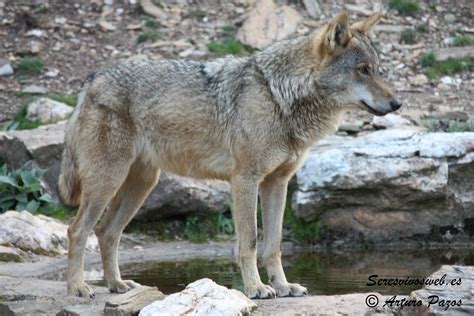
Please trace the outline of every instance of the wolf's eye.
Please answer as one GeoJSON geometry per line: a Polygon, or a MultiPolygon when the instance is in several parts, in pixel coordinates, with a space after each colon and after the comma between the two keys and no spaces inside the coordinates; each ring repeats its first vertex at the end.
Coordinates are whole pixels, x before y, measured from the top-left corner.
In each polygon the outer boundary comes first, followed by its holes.
{"type": "Polygon", "coordinates": [[[367,76],[368,75],[369,75],[371,70],[370,65],[365,64],[363,65],[362,65],[358,67],[358,71],[362,74],[367,76]]]}

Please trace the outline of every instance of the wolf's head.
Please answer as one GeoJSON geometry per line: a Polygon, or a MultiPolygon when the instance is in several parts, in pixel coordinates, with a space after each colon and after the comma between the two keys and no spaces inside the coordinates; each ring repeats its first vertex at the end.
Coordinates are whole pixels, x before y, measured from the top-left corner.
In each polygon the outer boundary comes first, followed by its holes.
{"type": "Polygon", "coordinates": [[[383,17],[382,13],[377,13],[364,20],[350,25],[348,14],[344,12],[338,15],[320,30],[311,35],[313,55],[315,57],[318,76],[317,85],[337,104],[344,107],[358,107],[376,115],[383,115],[401,108],[401,102],[395,98],[391,88],[382,79],[379,72],[379,61],[378,56],[367,33],[383,17]]]}

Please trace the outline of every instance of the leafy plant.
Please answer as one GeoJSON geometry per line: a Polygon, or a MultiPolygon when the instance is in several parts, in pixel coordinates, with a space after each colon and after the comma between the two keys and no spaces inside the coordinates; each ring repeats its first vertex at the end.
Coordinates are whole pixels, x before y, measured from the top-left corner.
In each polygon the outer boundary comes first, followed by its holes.
{"type": "Polygon", "coordinates": [[[433,66],[436,61],[435,55],[434,52],[430,52],[423,54],[421,57],[421,66],[424,67],[428,67],[433,66]]]}
{"type": "Polygon", "coordinates": [[[419,12],[421,8],[417,1],[413,0],[390,0],[389,3],[389,8],[394,9],[400,14],[403,15],[410,15],[412,16],[419,12]]]}
{"type": "Polygon", "coordinates": [[[141,15],[140,18],[143,22],[144,21],[146,27],[153,29],[157,29],[155,28],[159,27],[159,23],[156,18],[153,17],[145,14],[143,15],[141,15]]]}
{"type": "Polygon", "coordinates": [[[156,31],[152,29],[148,29],[143,32],[139,33],[137,39],[137,44],[138,44],[145,42],[152,42],[156,41],[160,38],[160,34],[156,31]]]}
{"type": "Polygon", "coordinates": [[[33,100],[31,98],[28,103],[27,101],[23,104],[15,115],[12,121],[9,122],[4,129],[7,130],[20,130],[33,129],[38,127],[43,124],[42,123],[41,121],[37,120],[31,120],[26,117],[27,113],[27,108],[28,104],[33,100]]]}
{"type": "Polygon", "coordinates": [[[232,219],[227,217],[221,213],[216,214],[212,214],[204,217],[200,216],[190,216],[186,218],[182,235],[186,239],[197,242],[201,242],[210,239],[222,239],[227,235],[231,235],[234,231],[234,227],[232,219]]]}
{"type": "Polygon", "coordinates": [[[433,79],[443,75],[451,75],[457,72],[473,69],[474,65],[473,61],[469,57],[461,58],[450,58],[441,61],[437,61],[433,52],[423,54],[420,60],[421,65],[425,70],[425,74],[431,79],[433,79]]]}
{"type": "Polygon", "coordinates": [[[42,72],[43,68],[44,65],[42,60],[38,58],[30,58],[26,59],[23,59],[16,63],[16,70],[20,76],[35,75],[39,74],[42,72]]]}
{"type": "Polygon", "coordinates": [[[51,216],[60,216],[64,214],[64,210],[56,205],[49,194],[44,193],[44,189],[40,181],[46,170],[42,169],[28,168],[24,167],[16,170],[9,170],[5,164],[0,167],[0,213],[10,210],[15,210],[19,211],[26,210],[34,214],[39,213],[51,216]]]}
{"type": "Polygon", "coordinates": [[[301,219],[297,218],[290,206],[288,202],[285,211],[285,222],[288,226],[292,232],[295,238],[299,241],[306,244],[314,244],[318,242],[321,238],[321,232],[322,228],[320,223],[316,222],[306,222],[301,219]]]}

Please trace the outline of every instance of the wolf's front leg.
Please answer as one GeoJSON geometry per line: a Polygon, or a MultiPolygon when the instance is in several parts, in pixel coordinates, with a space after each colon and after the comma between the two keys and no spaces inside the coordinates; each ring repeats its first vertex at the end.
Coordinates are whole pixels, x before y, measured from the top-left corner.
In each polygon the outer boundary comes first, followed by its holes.
{"type": "Polygon", "coordinates": [[[251,298],[273,298],[276,294],[274,290],[269,286],[262,283],[258,272],[257,265],[256,251],[257,237],[256,212],[259,178],[252,176],[235,176],[231,180],[233,200],[235,207],[233,216],[234,218],[238,242],[238,262],[240,266],[246,295],[251,298]]]}
{"type": "Polygon", "coordinates": [[[270,176],[265,179],[260,186],[260,193],[263,218],[264,240],[264,253],[262,257],[266,267],[271,286],[276,290],[278,296],[302,296],[307,294],[307,289],[296,283],[288,283],[281,263],[281,253],[280,249],[282,233],[282,227],[287,190],[287,185],[290,178],[284,177],[274,177],[270,176]]]}

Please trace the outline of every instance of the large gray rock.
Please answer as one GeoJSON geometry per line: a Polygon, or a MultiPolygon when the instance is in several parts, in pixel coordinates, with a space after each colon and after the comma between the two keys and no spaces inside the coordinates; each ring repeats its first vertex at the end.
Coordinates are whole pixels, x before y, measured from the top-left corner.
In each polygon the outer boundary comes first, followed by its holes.
{"type": "Polygon", "coordinates": [[[31,120],[38,120],[43,123],[54,123],[68,118],[71,113],[73,112],[74,108],[65,104],[61,102],[55,101],[48,98],[41,97],[28,104],[26,117],[31,120]]]}
{"type": "MultiPolygon", "coordinates": [[[[229,209],[230,197],[229,184],[221,181],[201,181],[162,172],[159,184],[151,193],[137,216],[137,220],[148,221],[171,216],[175,216],[197,212],[219,212],[229,209]]],[[[55,199],[59,199],[57,187],[57,182],[59,175],[65,130],[66,124],[50,124],[31,130],[0,132],[0,158],[4,160],[6,164],[13,168],[17,168],[32,160],[34,166],[47,169],[44,178],[48,190],[55,199]]]]}
{"type": "Polygon", "coordinates": [[[297,29],[298,25],[302,20],[302,16],[295,10],[288,6],[277,7],[273,0],[263,0],[256,2],[255,6],[249,13],[248,17],[238,32],[237,39],[243,43],[250,46],[261,49],[265,47],[274,41],[283,39],[294,33],[297,29]]]}
{"type": "MultiPolygon", "coordinates": [[[[20,249],[26,251],[44,255],[52,255],[65,254],[67,251],[67,228],[68,226],[56,220],[43,215],[39,215],[35,216],[27,211],[17,212],[19,211],[8,211],[0,215],[0,246],[20,249]]],[[[94,234],[88,238],[87,248],[93,250],[98,249],[98,242],[94,234]]]]}
{"type": "Polygon", "coordinates": [[[185,315],[185,314],[198,316],[201,315],[249,315],[252,310],[256,308],[256,304],[242,293],[234,289],[229,289],[216,283],[209,279],[200,279],[190,284],[181,292],[170,295],[164,299],[155,302],[145,307],[140,311],[139,316],[172,315],[185,315]]]}
{"type": "Polygon", "coordinates": [[[464,231],[469,236],[474,234],[469,224],[474,218],[474,182],[472,178],[474,171],[474,133],[428,133],[413,129],[388,129],[355,138],[333,136],[325,139],[312,149],[306,162],[297,173],[297,189],[294,193],[292,201],[293,208],[297,216],[307,221],[317,220],[329,229],[349,238],[361,238],[365,240],[389,240],[418,235],[429,235],[435,230],[441,228],[442,237],[450,239],[454,234],[464,231]]]}
{"type": "Polygon", "coordinates": [[[452,266],[445,265],[426,279],[443,281],[443,285],[436,285],[434,284],[426,285],[421,289],[411,293],[410,298],[423,303],[423,306],[419,306],[418,315],[426,315],[430,314],[439,315],[457,315],[461,316],[474,315],[474,267],[466,266],[452,266]]]}

